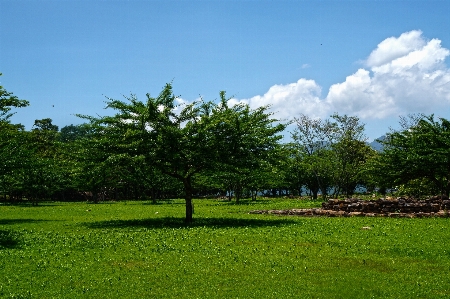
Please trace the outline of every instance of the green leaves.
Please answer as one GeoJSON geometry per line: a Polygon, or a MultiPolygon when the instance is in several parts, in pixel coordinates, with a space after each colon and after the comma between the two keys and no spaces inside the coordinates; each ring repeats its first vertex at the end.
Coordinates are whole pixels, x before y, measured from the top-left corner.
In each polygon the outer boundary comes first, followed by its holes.
{"type": "MultiPolygon", "coordinates": [[[[9,123],[9,118],[15,114],[10,112],[12,108],[16,108],[25,107],[29,105],[29,102],[25,100],[21,100],[11,92],[6,91],[3,86],[0,86],[0,128],[2,125],[2,123],[9,123]]],[[[0,76],[2,75],[0,72],[0,76]]]]}
{"type": "Polygon", "coordinates": [[[404,124],[408,124],[402,131],[392,132],[388,134],[384,144],[384,149],[377,161],[380,166],[380,174],[390,177],[395,184],[399,185],[410,184],[417,185],[419,180],[426,180],[428,185],[433,185],[435,190],[429,189],[428,191],[449,195],[450,191],[450,124],[448,120],[441,118],[435,120],[434,115],[417,117],[411,115],[409,120],[402,119],[404,124]]]}
{"type": "Polygon", "coordinates": [[[270,162],[272,158],[271,151],[276,148],[281,137],[276,135],[285,129],[285,125],[277,124],[265,107],[253,110],[247,105],[241,104],[229,108],[224,92],[220,92],[221,100],[219,104],[201,101],[185,105],[181,107],[177,105],[177,97],[173,94],[171,84],[167,84],[156,99],[147,94],[146,102],[141,102],[132,94],[126,102],[108,99],[107,108],[115,109],[116,115],[98,118],[82,116],[90,121],[94,130],[93,141],[107,157],[125,155],[131,159],[138,156],[143,157],[142,161],[146,166],[176,179],[183,184],[187,207],[187,220],[192,217],[188,208],[193,195],[193,180],[195,175],[223,169],[228,173],[235,174],[256,170],[263,161],[270,162]]]}
{"type": "Polygon", "coordinates": [[[347,196],[352,195],[357,185],[362,183],[361,176],[362,167],[367,159],[373,152],[365,142],[364,131],[364,126],[357,117],[342,116],[335,114],[331,116],[332,120],[312,119],[304,115],[300,115],[296,120],[296,128],[292,135],[294,142],[293,146],[295,159],[293,160],[297,163],[297,167],[302,173],[301,180],[304,185],[313,192],[313,197],[316,198],[319,189],[324,197],[330,190],[334,190],[334,197],[343,192],[347,196]]]}

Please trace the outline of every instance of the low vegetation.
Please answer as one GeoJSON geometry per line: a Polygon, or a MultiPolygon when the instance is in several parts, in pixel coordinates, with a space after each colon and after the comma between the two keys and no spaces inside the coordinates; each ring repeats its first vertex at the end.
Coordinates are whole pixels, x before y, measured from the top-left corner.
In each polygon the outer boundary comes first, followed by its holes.
{"type": "Polygon", "coordinates": [[[450,238],[449,219],[341,218],[315,218],[247,214],[250,210],[302,208],[319,206],[321,202],[289,199],[257,199],[238,203],[215,200],[193,200],[195,217],[191,225],[184,222],[184,200],[161,201],[157,205],[147,201],[104,202],[99,204],[50,202],[38,206],[0,204],[0,298],[413,298],[441,298],[450,296],[450,253],[447,242],[450,238]]]}

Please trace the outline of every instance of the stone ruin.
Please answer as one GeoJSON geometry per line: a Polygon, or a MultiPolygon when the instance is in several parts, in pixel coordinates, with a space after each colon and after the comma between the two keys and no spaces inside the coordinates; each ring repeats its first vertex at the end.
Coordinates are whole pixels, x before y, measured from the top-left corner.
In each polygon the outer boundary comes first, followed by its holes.
{"type": "Polygon", "coordinates": [[[406,198],[402,197],[396,198],[382,198],[375,200],[365,200],[354,198],[341,200],[337,199],[331,199],[326,202],[322,203],[322,208],[281,210],[262,210],[252,211],[249,213],[256,214],[294,215],[301,216],[314,216],[345,217],[357,216],[366,217],[405,217],[410,218],[433,217],[450,217],[449,213],[450,207],[450,201],[448,197],[444,196],[435,196],[424,200],[420,200],[412,198],[406,198]]]}

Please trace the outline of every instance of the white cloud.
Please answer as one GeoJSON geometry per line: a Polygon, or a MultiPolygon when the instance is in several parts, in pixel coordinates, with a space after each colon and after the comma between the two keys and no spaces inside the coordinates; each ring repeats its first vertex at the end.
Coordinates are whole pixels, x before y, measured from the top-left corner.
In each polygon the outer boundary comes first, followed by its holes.
{"type": "Polygon", "coordinates": [[[184,98],[178,97],[177,97],[174,104],[176,105],[174,111],[177,114],[181,112],[181,111],[185,106],[185,105],[189,104],[189,101],[182,99],[184,98]]]}
{"type": "Polygon", "coordinates": [[[422,31],[413,30],[402,34],[398,38],[392,37],[386,39],[380,43],[377,47],[369,56],[366,61],[367,66],[374,67],[382,65],[388,62],[403,56],[407,54],[412,51],[416,50],[424,46],[425,42],[421,37],[422,31]]]}
{"type": "Polygon", "coordinates": [[[345,81],[331,86],[326,97],[321,99],[321,87],[313,80],[301,79],[294,83],[283,85],[274,85],[263,95],[241,100],[233,99],[234,102],[242,101],[253,107],[271,104],[273,111],[277,112],[276,117],[280,119],[289,119],[301,113],[314,117],[326,117],[335,112],[342,114],[356,115],[363,119],[378,119],[416,112],[432,113],[441,108],[450,106],[450,71],[444,62],[450,54],[449,50],[441,46],[441,41],[437,39],[425,40],[421,31],[409,31],[397,37],[390,37],[381,42],[365,61],[366,69],[362,68],[347,77],[345,81]]]}
{"type": "Polygon", "coordinates": [[[232,98],[228,100],[227,103],[230,106],[232,106],[243,103],[246,104],[248,104],[248,100],[243,99],[241,100],[234,98],[232,98]]]}
{"type": "Polygon", "coordinates": [[[299,79],[296,83],[294,83],[283,85],[274,85],[262,96],[256,96],[243,101],[248,103],[252,108],[269,105],[271,106],[272,111],[278,112],[277,113],[276,117],[280,119],[289,119],[300,113],[317,116],[323,116],[321,110],[326,103],[320,100],[321,88],[314,80],[299,79]]]}

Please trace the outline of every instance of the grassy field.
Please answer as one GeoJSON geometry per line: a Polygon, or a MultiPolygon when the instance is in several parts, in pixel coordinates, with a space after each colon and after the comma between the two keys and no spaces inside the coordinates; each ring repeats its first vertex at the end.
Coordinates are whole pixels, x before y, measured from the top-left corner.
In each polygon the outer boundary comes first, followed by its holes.
{"type": "Polygon", "coordinates": [[[95,204],[79,203],[44,203],[36,207],[0,205],[0,298],[414,298],[450,298],[450,219],[336,218],[306,218],[248,214],[250,210],[312,207],[321,204],[317,202],[274,199],[239,204],[210,200],[195,200],[194,223],[188,226],[183,223],[184,201],[176,200],[153,205],[149,202],[124,202],[95,204]]]}

